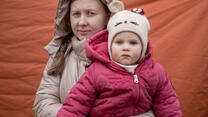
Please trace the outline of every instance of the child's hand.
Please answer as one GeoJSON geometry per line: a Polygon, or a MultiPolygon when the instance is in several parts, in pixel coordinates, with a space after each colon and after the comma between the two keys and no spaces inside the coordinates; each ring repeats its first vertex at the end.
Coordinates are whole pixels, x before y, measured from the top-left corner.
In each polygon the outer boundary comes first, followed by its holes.
{"type": "Polygon", "coordinates": [[[149,110],[149,111],[139,115],[133,116],[129,116],[132,117],[155,117],[153,110],[149,110]]]}

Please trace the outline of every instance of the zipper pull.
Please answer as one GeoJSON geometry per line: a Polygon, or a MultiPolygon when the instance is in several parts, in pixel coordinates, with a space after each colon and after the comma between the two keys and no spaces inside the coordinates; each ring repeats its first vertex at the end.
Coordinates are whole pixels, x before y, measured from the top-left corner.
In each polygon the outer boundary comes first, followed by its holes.
{"type": "Polygon", "coordinates": [[[133,75],[134,77],[134,82],[137,83],[139,82],[138,77],[137,75],[133,75]]]}

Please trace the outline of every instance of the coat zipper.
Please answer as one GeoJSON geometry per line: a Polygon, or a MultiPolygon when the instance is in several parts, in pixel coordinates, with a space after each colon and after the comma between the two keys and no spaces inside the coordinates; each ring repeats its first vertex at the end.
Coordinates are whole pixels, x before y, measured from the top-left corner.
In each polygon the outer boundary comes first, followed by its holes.
{"type": "Polygon", "coordinates": [[[139,82],[138,77],[136,74],[132,76],[134,76],[134,83],[138,83],[139,82]]]}
{"type": "Polygon", "coordinates": [[[139,99],[140,93],[139,88],[140,88],[139,84],[139,80],[137,74],[132,73],[132,74],[134,78],[134,84],[136,99],[135,97],[135,106],[134,106],[132,106],[132,111],[131,109],[130,114],[134,114],[133,113],[135,109],[135,107],[136,106],[139,99]]]}

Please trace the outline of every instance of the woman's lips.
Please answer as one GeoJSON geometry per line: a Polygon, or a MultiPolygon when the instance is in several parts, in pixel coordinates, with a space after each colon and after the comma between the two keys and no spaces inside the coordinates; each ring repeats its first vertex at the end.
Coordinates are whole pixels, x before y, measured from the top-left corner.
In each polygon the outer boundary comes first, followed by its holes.
{"type": "Polygon", "coordinates": [[[88,30],[80,30],[78,31],[80,35],[84,36],[90,33],[90,31],[88,30]]]}

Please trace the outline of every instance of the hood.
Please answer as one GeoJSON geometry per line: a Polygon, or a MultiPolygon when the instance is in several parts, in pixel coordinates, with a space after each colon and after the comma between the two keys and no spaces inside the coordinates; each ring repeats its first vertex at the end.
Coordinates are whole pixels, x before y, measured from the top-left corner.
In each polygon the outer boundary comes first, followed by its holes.
{"type": "MultiPolygon", "coordinates": [[[[75,35],[73,35],[69,20],[70,20],[69,14],[70,16],[69,10],[69,6],[71,2],[71,0],[58,0],[58,5],[56,10],[56,14],[54,24],[54,36],[52,40],[50,41],[48,45],[44,47],[45,51],[47,51],[50,56],[53,57],[57,54],[56,53],[59,49],[61,45],[63,40],[70,38],[71,38],[75,35]]],[[[124,9],[124,6],[122,2],[118,0],[110,0],[112,1],[106,0],[100,0],[105,4],[106,4],[110,12],[113,14],[124,9]]],[[[69,40],[69,46],[70,44],[71,43],[69,40]]],[[[71,47],[67,47],[69,48],[71,47]]]]}
{"type": "MultiPolygon", "coordinates": [[[[86,55],[90,61],[91,60],[92,62],[96,61],[99,61],[106,64],[114,64],[114,62],[110,60],[109,54],[108,51],[108,30],[104,30],[99,32],[89,39],[88,39],[85,47],[86,51],[86,55]]],[[[148,44],[147,49],[144,59],[139,63],[141,64],[146,61],[150,60],[152,56],[152,47],[149,41],[148,44]]]]}
{"type": "Polygon", "coordinates": [[[63,40],[68,37],[68,36],[72,31],[70,27],[69,18],[69,8],[70,0],[59,0],[58,2],[58,6],[57,6],[55,19],[54,24],[54,36],[52,40],[53,41],[50,41],[48,45],[44,48],[48,53],[50,56],[54,57],[56,53],[60,47],[60,46],[62,42],[62,40],[63,40]]]}
{"type": "Polygon", "coordinates": [[[110,61],[110,59],[108,53],[108,42],[107,44],[108,36],[108,31],[106,30],[102,30],[104,31],[101,31],[94,35],[94,36],[87,40],[87,42],[85,46],[86,51],[86,55],[90,61],[94,62],[95,60],[100,61],[105,63],[109,63],[110,61]]]}

